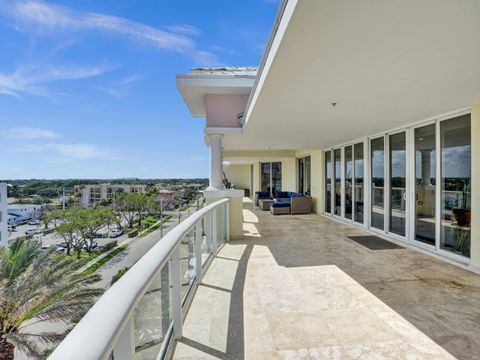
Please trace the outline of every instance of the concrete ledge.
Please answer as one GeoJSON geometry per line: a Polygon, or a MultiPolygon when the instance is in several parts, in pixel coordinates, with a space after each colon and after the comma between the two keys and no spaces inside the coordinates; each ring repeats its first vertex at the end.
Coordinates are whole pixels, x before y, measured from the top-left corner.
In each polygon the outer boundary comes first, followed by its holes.
{"type": "Polygon", "coordinates": [[[245,193],[245,191],[244,190],[236,189],[214,190],[210,190],[206,189],[203,193],[206,198],[209,197],[213,197],[217,198],[228,197],[228,198],[237,197],[243,198],[245,193]]]}

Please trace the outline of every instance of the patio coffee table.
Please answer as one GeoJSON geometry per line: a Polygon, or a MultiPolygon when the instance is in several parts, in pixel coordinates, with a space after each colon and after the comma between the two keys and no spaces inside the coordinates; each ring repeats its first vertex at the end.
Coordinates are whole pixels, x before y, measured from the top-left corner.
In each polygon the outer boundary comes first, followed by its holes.
{"type": "Polygon", "coordinates": [[[259,208],[264,211],[269,211],[270,209],[270,204],[274,202],[274,200],[270,199],[260,199],[258,200],[259,204],[259,208]]]}

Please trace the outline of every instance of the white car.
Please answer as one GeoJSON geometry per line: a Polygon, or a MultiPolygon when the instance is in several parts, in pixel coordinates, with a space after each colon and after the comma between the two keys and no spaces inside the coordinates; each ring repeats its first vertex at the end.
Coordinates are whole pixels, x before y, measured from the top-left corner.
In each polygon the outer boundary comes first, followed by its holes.
{"type": "Polygon", "coordinates": [[[28,235],[34,235],[38,233],[40,233],[40,231],[36,229],[27,229],[26,231],[25,229],[25,234],[28,235]]]}
{"type": "Polygon", "coordinates": [[[123,233],[124,232],[120,229],[114,229],[109,232],[109,238],[115,238],[122,235],[123,233]]]}
{"type": "Polygon", "coordinates": [[[40,220],[36,219],[34,220],[32,220],[28,222],[28,225],[40,225],[41,221],[40,223],[40,220]]]}
{"type": "MultiPolygon", "coordinates": [[[[94,249],[98,247],[98,244],[94,239],[91,244],[91,249],[94,249]]],[[[88,249],[87,248],[87,244],[84,244],[83,247],[84,250],[88,249]]]]}

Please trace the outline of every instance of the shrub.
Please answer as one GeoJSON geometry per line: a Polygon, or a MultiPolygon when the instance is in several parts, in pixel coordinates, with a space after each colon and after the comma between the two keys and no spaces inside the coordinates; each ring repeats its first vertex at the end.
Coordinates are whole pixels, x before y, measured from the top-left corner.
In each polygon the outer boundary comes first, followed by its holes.
{"type": "Polygon", "coordinates": [[[112,275],[111,285],[112,285],[120,279],[129,269],[129,267],[127,267],[120,269],[113,277],[112,275]]]}
{"type": "Polygon", "coordinates": [[[115,241],[111,241],[102,246],[99,247],[99,251],[102,253],[107,251],[117,246],[118,242],[117,240],[113,240],[115,241]]]}
{"type": "Polygon", "coordinates": [[[136,237],[138,235],[139,231],[138,229],[135,229],[129,232],[128,233],[128,237],[131,238],[136,237]]]}

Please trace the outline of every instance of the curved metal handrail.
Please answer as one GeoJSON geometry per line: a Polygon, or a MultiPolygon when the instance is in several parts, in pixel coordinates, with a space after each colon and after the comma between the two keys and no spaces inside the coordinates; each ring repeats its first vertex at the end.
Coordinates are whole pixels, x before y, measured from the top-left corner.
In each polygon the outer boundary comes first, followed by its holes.
{"type": "Polygon", "coordinates": [[[132,316],[136,306],[140,301],[158,273],[171,257],[174,251],[181,241],[203,217],[211,213],[219,207],[229,202],[228,198],[214,202],[197,211],[171,230],[156,244],[122,277],[100,298],[49,357],[48,360],[92,360],[96,359],[101,360],[109,358],[117,342],[132,316]]]}

